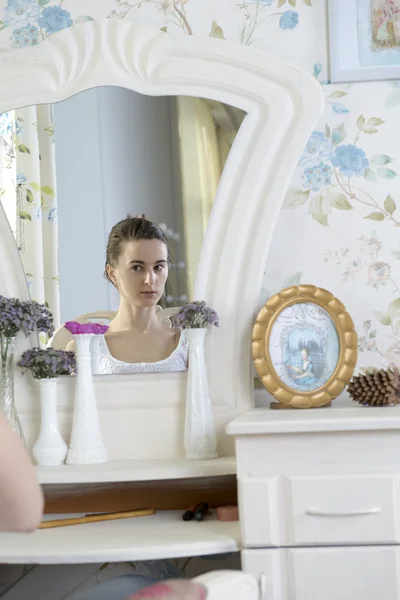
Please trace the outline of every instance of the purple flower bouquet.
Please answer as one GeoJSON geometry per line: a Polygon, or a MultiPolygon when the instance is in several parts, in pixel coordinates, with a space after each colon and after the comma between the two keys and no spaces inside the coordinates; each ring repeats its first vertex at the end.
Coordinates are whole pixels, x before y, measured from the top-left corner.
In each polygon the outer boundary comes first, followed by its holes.
{"type": "Polygon", "coordinates": [[[25,370],[30,370],[35,379],[48,379],[55,378],[61,375],[72,375],[75,371],[76,367],[75,356],[73,352],[56,349],[50,347],[45,349],[37,348],[33,348],[25,351],[16,365],[25,370]]]}
{"type": "Polygon", "coordinates": [[[0,295],[0,409],[8,420],[11,427],[20,438],[24,440],[22,429],[16,410],[14,398],[14,354],[15,338],[21,331],[27,336],[34,332],[43,332],[51,336],[54,330],[52,314],[46,306],[33,301],[22,301],[16,298],[8,298],[0,295]]]}
{"type": "Polygon", "coordinates": [[[0,335],[9,338],[13,338],[21,332],[27,335],[33,332],[44,332],[50,336],[54,333],[53,317],[49,309],[45,306],[33,301],[22,301],[16,298],[7,298],[0,295],[0,335]]]}
{"type": "Polygon", "coordinates": [[[75,353],[49,347],[44,349],[36,347],[25,351],[16,365],[25,370],[30,370],[34,378],[39,381],[40,391],[41,421],[39,435],[32,449],[32,455],[38,465],[47,466],[59,465],[64,462],[68,448],[59,430],[57,415],[57,377],[61,375],[71,375],[75,369],[75,353]]]}
{"type": "Polygon", "coordinates": [[[219,327],[218,314],[203,301],[195,301],[182,306],[178,313],[171,318],[172,326],[184,330],[189,344],[189,355],[184,440],[185,454],[187,459],[194,460],[202,460],[217,458],[217,440],[208,381],[205,357],[205,339],[211,326],[219,327]]]}
{"type": "Polygon", "coordinates": [[[213,326],[219,327],[219,319],[217,313],[212,309],[206,305],[205,301],[194,301],[184,305],[177,313],[171,317],[171,322],[173,327],[179,329],[198,329],[213,326]]]}
{"type": "Polygon", "coordinates": [[[69,447],[66,460],[67,464],[90,464],[106,462],[109,457],[103,441],[102,436],[99,416],[97,408],[91,368],[91,352],[92,336],[104,334],[108,330],[108,326],[95,323],[79,323],[75,321],[68,321],[63,326],[73,335],[76,346],[75,352],[76,362],[76,371],[75,394],[72,429],[69,447]]]}

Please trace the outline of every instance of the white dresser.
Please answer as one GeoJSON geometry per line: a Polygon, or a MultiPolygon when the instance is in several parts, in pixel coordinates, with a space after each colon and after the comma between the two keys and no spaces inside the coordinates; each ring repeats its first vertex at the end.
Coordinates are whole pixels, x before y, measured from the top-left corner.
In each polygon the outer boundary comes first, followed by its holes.
{"type": "Polygon", "coordinates": [[[400,600],[400,408],[374,408],[350,407],[299,411],[258,409],[244,413],[228,425],[227,432],[236,438],[237,469],[242,542],[242,569],[259,577],[263,592],[261,600],[400,600]]]}

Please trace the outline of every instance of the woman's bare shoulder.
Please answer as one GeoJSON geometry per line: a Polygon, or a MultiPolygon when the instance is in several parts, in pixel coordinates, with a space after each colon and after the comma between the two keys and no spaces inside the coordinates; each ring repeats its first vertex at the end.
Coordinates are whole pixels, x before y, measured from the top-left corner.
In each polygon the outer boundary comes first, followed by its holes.
{"type": "Polygon", "coordinates": [[[107,340],[122,339],[132,334],[132,331],[128,330],[117,330],[109,329],[105,332],[104,336],[107,340]]]}

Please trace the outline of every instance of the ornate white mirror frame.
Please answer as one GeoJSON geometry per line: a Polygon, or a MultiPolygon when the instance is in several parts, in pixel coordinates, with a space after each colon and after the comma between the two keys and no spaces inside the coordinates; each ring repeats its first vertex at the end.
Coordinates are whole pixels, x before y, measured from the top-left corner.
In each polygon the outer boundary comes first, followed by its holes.
{"type": "MultiPolygon", "coordinates": [[[[78,24],[52,36],[38,46],[0,54],[0,113],[25,106],[58,102],[89,88],[100,86],[120,86],[148,95],[185,95],[215,99],[242,109],[248,113],[236,139],[223,174],[210,220],[199,266],[195,294],[196,298],[206,300],[219,314],[222,326],[210,335],[208,353],[211,390],[219,431],[236,414],[251,407],[253,395],[253,375],[250,350],[252,323],[256,312],[264,266],[278,214],[298,158],[322,110],[323,96],[319,84],[308,74],[274,56],[225,41],[184,36],[175,39],[160,31],[138,23],[118,20],[105,20],[78,24]]],[[[175,435],[183,422],[181,414],[184,404],[185,378],[178,374],[147,375],[104,377],[96,382],[100,407],[107,412],[109,418],[120,403],[131,412],[135,408],[135,429],[142,444],[146,427],[153,423],[153,433],[158,436],[159,456],[180,453],[175,435]],[[169,423],[166,410],[171,410],[169,423]]],[[[3,214],[0,210],[0,293],[26,297],[28,292],[17,249],[3,214]]],[[[19,406],[34,418],[37,411],[31,386],[20,381],[17,388],[19,406]]],[[[145,443],[139,454],[146,457],[150,451],[145,443]]],[[[70,412],[69,400],[64,400],[66,414],[70,412]]]]}

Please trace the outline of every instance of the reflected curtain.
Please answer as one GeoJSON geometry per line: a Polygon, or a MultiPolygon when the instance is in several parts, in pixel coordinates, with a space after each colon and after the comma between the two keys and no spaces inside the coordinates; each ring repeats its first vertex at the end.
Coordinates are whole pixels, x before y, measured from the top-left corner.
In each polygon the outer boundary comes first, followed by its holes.
{"type": "Polygon", "coordinates": [[[35,107],[28,107],[0,115],[0,198],[14,233],[26,275],[31,298],[41,303],[47,303],[54,316],[55,327],[59,324],[60,307],[58,269],[58,236],[55,163],[53,113],[51,105],[43,105],[35,107]]]}
{"type": "Polygon", "coordinates": [[[179,150],[182,188],[182,198],[188,294],[189,298],[193,298],[197,269],[208,220],[212,207],[223,168],[221,160],[215,121],[212,112],[206,102],[202,98],[178,97],[177,104],[179,135],[179,150]]]}

